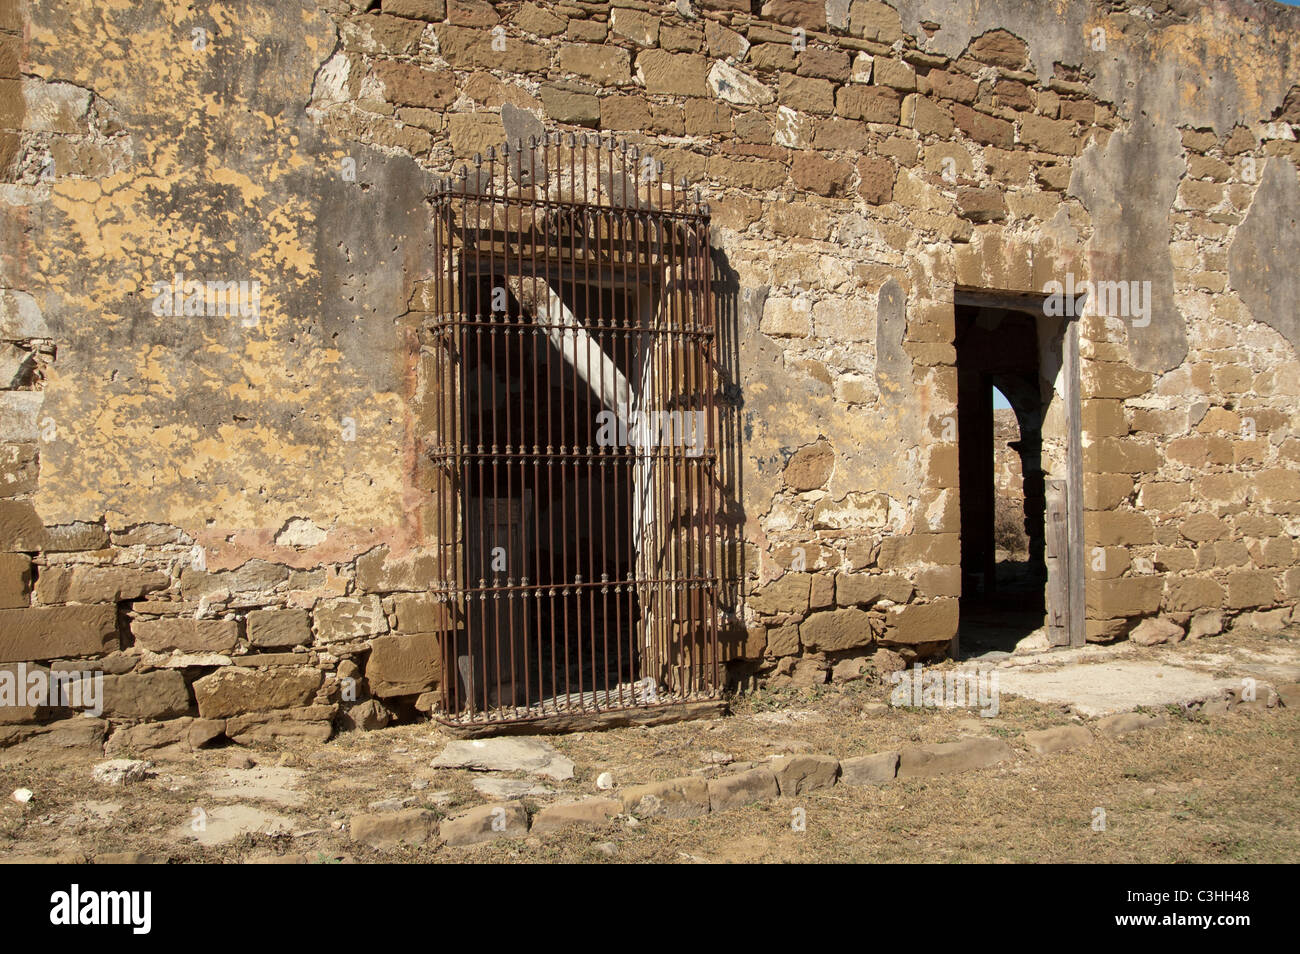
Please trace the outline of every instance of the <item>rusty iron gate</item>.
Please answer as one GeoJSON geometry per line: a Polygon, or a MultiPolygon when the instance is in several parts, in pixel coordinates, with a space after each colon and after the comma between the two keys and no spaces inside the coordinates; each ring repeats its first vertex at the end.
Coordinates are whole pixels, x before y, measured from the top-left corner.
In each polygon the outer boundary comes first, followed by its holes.
{"type": "Polygon", "coordinates": [[[438,184],[433,200],[438,268],[432,283],[435,315],[426,325],[436,384],[435,413],[427,443],[435,474],[438,598],[444,609],[441,720],[453,724],[516,722],[715,698],[719,695],[715,366],[707,207],[634,148],[597,137],[551,134],[489,152],[438,184]]]}

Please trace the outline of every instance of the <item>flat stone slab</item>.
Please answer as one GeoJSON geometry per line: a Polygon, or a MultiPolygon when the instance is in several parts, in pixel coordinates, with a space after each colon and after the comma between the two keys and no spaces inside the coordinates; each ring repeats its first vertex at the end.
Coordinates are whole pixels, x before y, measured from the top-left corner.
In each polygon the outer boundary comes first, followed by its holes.
{"type": "Polygon", "coordinates": [[[291,819],[256,807],[243,805],[213,807],[206,810],[205,814],[171,830],[174,838],[181,839],[192,838],[205,846],[224,844],[248,834],[260,834],[270,836],[293,834],[297,828],[291,819]]]}
{"type": "Polygon", "coordinates": [[[1207,673],[1185,668],[1146,661],[1118,661],[1078,665],[1035,671],[1020,669],[999,669],[999,691],[1045,703],[1070,706],[1081,715],[1094,718],[1132,710],[1141,706],[1158,707],[1173,704],[1185,704],[1220,695],[1223,689],[1241,685],[1238,677],[1217,678],[1207,673]]]}
{"type": "Polygon", "coordinates": [[[279,766],[256,766],[248,769],[230,768],[218,771],[212,779],[218,783],[206,791],[210,797],[221,799],[265,801],[288,807],[296,807],[306,804],[309,799],[308,793],[296,790],[304,774],[302,770],[279,766]]]}
{"type": "Polygon", "coordinates": [[[530,737],[500,737],[485,739],[452,741],[432,762],[433,768],[458,768],[476,771],[522,771],[560,781],[571,779],[574,774],[574,763],[558,753],[551,744],[541,739],[530,737]]]}

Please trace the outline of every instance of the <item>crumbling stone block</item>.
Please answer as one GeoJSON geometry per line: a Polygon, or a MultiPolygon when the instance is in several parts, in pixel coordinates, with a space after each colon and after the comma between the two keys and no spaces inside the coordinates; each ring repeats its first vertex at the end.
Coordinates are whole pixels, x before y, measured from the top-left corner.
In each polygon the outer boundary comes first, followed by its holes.
{"type": "Polygon", "coordinates": [[[624,789],[620,794],[623,811],[641,818],[659,817],[676,818],[688,818],[699,817],[710,812],[710,799],[708,783],[702,778],[691,777],[631,786],[624,789]]]}
{"type": "Polygon", "coordinates": [[[218,670],[195,681],[193,687],[200,715],[204,718],[216,719],[304,706],[313,698],[323,679],[321,670],[308,667],[278,667],[272,670],[258,670],[240,667],[229,667],[218,670]]]}
{"type": "Polygon", "coordinates": [[[707,797],[714,811],[724,811],[745,806],[752,803],[766,801],[777,797],[779,789],[776,777],[769,768],[756,768],[747,771],[718,777],[709,780],[707,784],[707,797]]]}
{"type": "Polygon", "coordinates": [[[985,738],[971,738],[952,742],[903,748],[900,753],[897,778],[918,778],[949,774],[986,768],[1014,758],[1014,752],[1007,743],[999,739],[985,738]]]}
{"type": "Polygon", "coordinates": [[[462,846],[509,837],[520,837],[528,833],[528,818],[526,810],[520,802],[508,802],[484,805],[442,822],[439,829],[440,838],[449,846],[462,846]]]}

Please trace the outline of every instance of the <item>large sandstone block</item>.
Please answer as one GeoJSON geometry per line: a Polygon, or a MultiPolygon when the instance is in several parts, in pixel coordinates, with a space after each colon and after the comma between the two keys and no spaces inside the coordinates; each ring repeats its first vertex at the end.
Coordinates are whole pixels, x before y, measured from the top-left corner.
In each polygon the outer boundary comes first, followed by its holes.
{"type": "Polygon", "coordinates": [[[183,716],[189,713],[191,704],[184,678],[177,670],[156,670],[151,672],[103,676],[103,716],[114,719],[145,720],[163,720],[183,716]]]}
{"type": "Polygon", "coordinates": [[[366,678],[371,694],[380,698],[417,695],[438,685],[442,675],[442,652],[439,636],[433,632],[380,636],[371,641],[372,650],[366,666],[366,678]]]}
{"type": "Polygon", "coordinates": [[[233,716],[225,721],[225,733],[231,740],[241,744],[283,741],[302,741],[325,742],[331,737],[333,730],[333,721],[337,714],[337,705],[309,705],[265,712],[254,712],[233,716]]]}
{"type": "Polygon", "coordinates": [[[840,573],[835,576],[835,602],[840,606],[867,605],[881,599],[885,599],[897,603],[905,603],[912,597],[913,585],[903,577],[892,574],[840,573]]]}
{"type": "Polygon", "coordinates": [[[371,14],[343,20],[341,35],[347,48],[370,53],[382,53],[392,55],[402,55],[414,52],[423,31],[423,24],[417,21],[379,14],[371,14]]]}
{"type": "Polygon", "coordinates": [[[433,71],[413,64],[395,61],[380,61],[375,64],[375,75],[384,87],[386,99],[391,103],[435,109],[441,109],[450,105],[456,98],[455,77],[449,70],[433,71]]]}
{"type": "Polygon", "coordinates": [[[0,725],[0,750],[17,744],[34,751],[61,749],[83,749],[98,754],[102,751],[109,724],[106,720],[77,716],[59,720],[47,725],[0,725]]]}
{"type": "Polygon", "coordinates": [[[881,204],[891,200],[893,193],[895,174],[894,166],[885,157],[867,156],[859,160],[857,167],[859,175],[858,192],[868,204],[881,204]]]}
{"type": "Polygon", "coordinates": [[[116,607],[112,605],[74,605],[0,610],[0,662],[36,661],[71,657],[100,655],[118,649],[116,607]]]}
{"type": "Polygon", "coordinates": [[[900,123],[901,105],[901,98],[898,92],[888,87],[866,86],[844,86],[837,91],[835,99],[835,113],[849,119],[855,119],[871,122],[896,124],[900,123]]]}
{"type": "Polygon", "coordinates": [[[804,646],[813,651],[836,651],[869,646],[874,638],[870,616],[866,611],[853,607],[814,613],[800,624],[799,637],[804,646]]]}
{"type": "Polygon", "coordinates": [[[312,638],[310,617],[306,610],[290,608],[252,611],[247,615],[246,624],[249,643],[255,647],[279,648],[308,644],[312,638]]]}
{"type": "Polygon", "coordinates": [[[797,111],[822,114],[830,114],[835,111],[835,93],[833,84],[829,81],[820,79],[800,77],[791,74],[783,73],[780,77],[778,88],[778,100],[781,105],[797,111]]]}
{"type": "Polygon", "coordinates": [[[0,500],[0,551],[39,552],[70,552],[101,549],[109,544],[109,535],[102,526],[80,522],[60,525],[45,526],[29,500],[0,500]]]}
{"type": "Polygon", "coordinates": [[[1166,609],[1175,612],[1191,612],[1204,609],[1216,609],[1222,606],[1225,593],[1223,586],[1215,580],[1201,577],[1187,578],[1169,577],[1164,603],[1166,609]]]}
{"type": "Polygon", "coordinates": [[[31,559],[24,554],[12,553],[0,553],[0,609],[15,608],[23,608],[29,606],[31,601],[30,591],[31,585],[31,559]]]}
{"type": "Polygon", "coordinates": [[[848,53],[815,47],[804,50],[798,55],[798,75],[828,79],[837,82],[844,82],[850,77],[852,70],[851,60],[848,53]]]}
{"type": "Polygon", "coordinates": [[[532,827],[533,832],[540,832],[575,826],[602,826],[607,824],[622,811],[622,803],[616,798],[589,798],[578,801],[557,803],[545,807],[533,818],[532,827]]]}
{"type": "Polygon", "coordinates": [[[710,66],[708,58],[700,55],[671,53],[661,50],[651,49],[641,52],[636,59],[636,71],[643,81],[647,93],[708,97],[710,93],[707,79],[710,66]]]}
{"type": "Polygon", "coordinates": [[[147,593],[168,588],[170,577],[165,573],[118,566],[99,567],[95,566],[74,566],[70,567],[48,567],[40,574],[35,590],[38,602],[46,604],[69,603],[107,603],[139,599],[147,593]]]}
{"type": "Polygon", "coordinates": [[[657,16],[649,13],[622,7],[618,7],[610,11],[610,30],[616,35],[626,38],[643,47],[653,47],[659,42],[660,22],[657,16]]]}
{"type": "Polygon", "coordinates": [[[124,726],[114,731],[105,745],[105,754],[111,756],[126,754],[143,754],[166,755],[191,753],[220,737],[224,733],[226,724],[223,720],[193,718],[187,716],[160,722],[146,722],[131,726],[124,726]]]}
{"type": "Polygon", "coordinates": [[[235,569],[211,572],[187,568],[182,572],[180,582],[182,599],[199,599],[204,594],[228,590],[233,595],[245,594],[262,596],[288,580],[290,573],[288,566],[259,559],[250,559],[235,569]]]}
{"type": "Polygon", "coordinates": [[[205,718],[226,718],[238,715],[304,706],[311,701],[321,684],[323,676],[320,670],[309,667],[275,667],[268,670],[257,670],[240,667],[230,667],[218,670],[195,681],[193,687],[200,715],[205,718]]]}
{"type": "Polygon", "coordinates": [[[757,613],[765,615],[779,613],[803,614],[808,610],[811,588],[812,575],[805,573],[787,573],[779,578],[763,586],[748,598],[749,606],[757,613]]]}
{"type": "Polygon", "coordinates": [[[920,135],[934,134],[944,139],[951,138],[954,128],[954,121],[951,115],[946,109],[925,96],[914,93],[905,97],[901,112],[901,123],[912,128],[920,135]]]}
{"type": "Polygon", "coordinates": [[[982,62],[990,63],[1012,70],[1023,70],[1029,65],[1029,48],[1025,41],[1005,30],[1000,29],[986,32],[970,43],[970,56],[982,62]]]}
{"type": "Polygon", "coordinates": [[[492,4],[486,0],[447,0],[447,18],[450,23],[458,25],[477,27],[491,27],[496,25],[500,19],[492,4]]]}
{"type": "Polygon", "coordinates": [[[753,46],[749,51],[745,61],[748,66],[761,72],[769,72],[777,70],[796,70],[798,65],[798,55],[791,47],[790,43],[763,42],[753,46]]]}
{"type": "Polygon", "coordinates": [[[878,0],[854,0],[849,9],[849,31],[854,36],[890,44],[902,39],[903,33],[900,15],[893,7],[878,0]]]}
{"type": "Polygon", "coordinates": [[[840,780],[842,784],[855,786],[884,784],[895,779],[900,758],[900,752],[892,751],[848,758],[840,761],[840,780]]]}
{"type": "Polygon", "coordinates": [[[552,84],[541,87],[540,96],[546,116],[555,122],[596,128],[600,120],[600,108],[599,101],[593,93],[552,84]]]}
{"type": "Polygon", "coordinates": [[[764,19],[792,27],[801,27],[807,30],[824,30],[827,25],[827,14],[825,0],[767,0],[762,4],[761,13],[764,19]]]}
{"type": "Polygon", "coordinates": [[[943,565],[960,565],[960,538],[958,533],[911,533],[888,537],[882,540],[877,561],[882,569],[911,568],[923,563],[943,565]]]}
{"type": "Polygon", "coordinates": [[[1031,114],[1025,114],[1020,117],[1020,142],[1032,149],[1064,156],[1078,155],[1080,140],[1074,136],[1074,123],[1063,120],[1055,120],[1031,114]]]}
{"type": "Polygon", "coordinates": [[[177,649],[187,652],[202,652],[225,653],[236,647],[239,633],[237,621],[221,619],[196,619],[184,617],[140,620],[132,621],[131,628],[137,644],[155,652],[168,652],[177,649]]]}
{"type": "Polygon", "coordinates": [[[798,623],[790,622],[777,627],[768,627],[764,628],[766,655],[778,657],[796,655],[800,651],[799,628],[798,623]]]}
{"type": "Polygon", "coordinates": [[[1154,543],[1154,532],[1151,518],[1143,512],[1111,510],[1085,512],[1084,531],[1085,540],[1089,546],[1118,546],[1123,547],[1154,543]]]}
{"type": "MultiPolygon", "coordinates": [[[[641,817],[691,818],[703,816],[710,811],[709,786],[703,778],[689,777],[631,786],[620,792],[623,811],[641,817]]],[[[772,783],[775,790],[775,778],[772,783]]]]}
{"type": "Polygon", "coordinates": [[[566,22],[563,18],[553,15],[536,2],[525,2],[516,15],[514,19],[515,26],[525,32],[545,37],[553,36],[564,32],[566,22]]]}
{"type": "MultiPolygon", "coordinates": [[[[398,591],[424,592],[428,589],[429,581],[437,576],[436,557],[432,554],[418,551],[394,557],[387,546],[380,546],[358,557],[356,564],[356,583],[359,590],[368,593],[380,593],[398,591]]],[[[482,152],[490,145],[499,144],[505,141],[504,128],[497,117],[470,115],[462,117],[469,121],[483,121],[492,131],[491,136],[484,140],[482,152]]],[[[469,148],[470,155],[477,150],[469,148]]],[[[456,132],[453,124],[453,140],[456,132]]],[[[467,154],[458,149],[458,154],[467,154]]]]}
{"type": "Polygon", "coordinates": [[[840,762],[833,757],[813,755],[797,755],[777,758],[771,766],[776,778],[782,796],[796,795],[815,790],[833,787],[836,783],[840,773],[840,762]]]}
{"type": "Polygon", "coordinates": [[[1148,372],[1138,370],[1117,362],[1085,361],[1081,370],[1081,393],[1086,398],[1106,398],[1123,399],[1140,396],[1150,389],[1152,382],[1152,375],[1148,372]]]}
{"type": "MultiPolygon", "coordinates": [[[[1260,499],[1274,503],[1291,504],[1300,502],[1300,471],[1281,468],[1275,468],[1259,472],[1258,475],[1252,475],[1256,496],[1260,499]]],[[[1280,512],[1291,513],[1296,512],[1294,508],[1283,508],[1280,512]]]]}
{"type": "Polygon", "coordinates": [[[388,850],[402,845],[417,846],[425,844],[434,834],[437,816],[427,809],[412,808],[398,811],[375,813],[357,813],[352,816],[349,829],[353,840],[381,850],[388,850]]]}
{"type": "Polygon", "coordinates": [[[962,103],[974,103],[978,90],[976,82],[968,76],[962,73],[931,70],[925,78],[930,93],[939,98],[953,100],[962,103]]]}
{"type": "Polygon", "coordinates": [[[957,102],[952,109],[956,126],[974,140],[1008,150],[1014,148],[1014,124],[1007,122],[957,102]]]}
{"type": "Polygon", "coordinates": [[[593,44],[567,44],[560,49],[557,62],[561,71],[574,74],[603,85],[622,85],[631,81],[631,62],[629,53],[622,48],[593,44]]]}
{"type": "Polygon", "coordinates": [[[751,770],[711,779],[707,782],[708,799],[713,811],[723,811],[753,803],[774,799],[779,793],[779,787],[775,774],[768,768],[756,768],[751,770]]]}
{"type": "Polygon", "coordinates": [[[487,29],[453,25],[437,25],[435,31],[441,54],[454,69],[462,70],[494,69],[515,72],[531,72],[544,70],[550,65],[550,52],[545,46],[516,37],[507,37],[504,50],[494,47],[492,33],[487,29]]]}
{"type": "Polygon", "coordinates": [[[3,682],[0,686],[0,723],[8,724],[45,722],[56,715],[66,715],[56,703],[65,701],[83,704],[84,698],[79,689],[67,683],[49,686],[45,702],[53,701],[56,705],[27,706],[16,703],[28,701],[26,696],[16,697],[29,682],[33,673],[39,673],[42,680],[48,679],[50,671],[47,667],[32,663],[21,662],[0,664],[0,678],[3,682]],[[68,696],[56,695],[52,700],[49,693],[60,694],[66,691],[68,696]]]}
{"type": "Polygon", "coordinates": [[[1241,570],[1228,574],[1228,587],[1227,606],[1234,609],[1251,608],[1270,605],[1277,601],[1279,595],[1275,578],[1271,572],[1255,570],[1241,570]]]}
{"type": "Polygon", "coordinates": [[[43,549],[45,533],[44,526],[32,505],[27,500],[2,500],[0,504],[0,549],[8,551],[23,551],[36,552],[43,549]]]}
{"type": "Polygon", "coordinates": [[[904,748],[900,753],[897,778],[902,779],[934,776],[974,770],[991,766],[1014,757],[1014,752],[1007,743],[999,739],[985,738],[972,738],[952,742],[904,748]]]}
{"type": "Polygon", "coordinates": [[[1143,474],[1156,472],[1163,461],[1159,449],[1126,437],[1098,437],[1084,449],[1084,469],[1091,473],[1114,474],[1143,474]]]}
{"type": "Polygon", "coordinates": [[[1143,577],[1096,581],[1091,579],[1087,583],[1087,613],[1095,618],[1114,618],[1149,615],[1158,611],[1165,579],[1161,574],[1143,577]]]}
{"type": "Polygon", "coordinates": [[[883,640],[894,643],[916,644],[940,642],[951,639],[956,633],[958,625],[959,601],[954,598],[942,598],[928,603],[889,607],[886,616],[883,640]]]}
{"type": "Polygon", "coordinates": [[[446,0],[383,0],[382,9],[384,13],[393,16],[425,21],[436,22],[443,20],[446,15],[446,0]]]}
{"type": "Polygon", "coordinates": [[[439,833],[443,841],[449,846],[463,846],[503,838],[524,836],[528,831],[528,817],[524,806],[516,801],[484,805],[442,822],[439,833]]]}
{"type": "Polygon", "coordinates": [[[706,161],[706,168],[708,176],[724,184],[742,188],[765,190],[778,188],[784,185],[788,177],[788,170],[783,164],[774,161],[752,160],[734,160],[721,155],[711,155],[706,161]]]}
{"type": "Polygon", "coordinates": [[[389,632],[389,625],[378,596],[367,595],[359,598],[342,598],[318,603],[314,612],[317,637],[323,644],[354,639],[361,639],[389,632]]]}

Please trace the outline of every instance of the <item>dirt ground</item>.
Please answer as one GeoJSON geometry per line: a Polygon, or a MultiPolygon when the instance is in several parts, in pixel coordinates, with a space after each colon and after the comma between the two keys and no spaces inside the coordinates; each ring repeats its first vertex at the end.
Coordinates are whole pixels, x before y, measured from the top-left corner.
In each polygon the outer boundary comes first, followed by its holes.
{"type": "MultiPolygon", "coordinates": [[[[984,719],[973,710],[893,708],[888,681],[868,679],[839,685],[752,693],[732,700],[732,715],[722,719],[552,737],[550,742],[577,765],[572,779],[560,782],[513,773],[539,788],[522,799],[531,813],[554,801],[599,794],[595,779],[608,771],[617,787],[685,775],[727,772],[725,761],[759,761],[784,753],[815,753],[846,757],[977,735],[1001,736],[1017,751],[1016,759],[976,772],[857,788],[845,785],[691,820],[617,818],[605,827],[535,834],[464,848],[426,846],[379,851],[351,841],[347,824],[354,813],[424,806],[443,818],[491,801],[471,784],[487,774],[429,766],[450,738],[431,723],[340,735],[328,743],[219,748],[156,763],[151,776],[132,784],[113,787],[92,779],[92,767],[104,757],[86,752],[0,752],[0,860],[88,860],[126,851],[173,862],[291,861],[313,863],[384,862],[1036,862],[1283,862],[1300,857],[1300,708],[1240,709],[1210,717],[1171,704],[1165,725],[1048,756],[1032,755],[1022,739],[1025,731],[1082,721],[1065,707],[1002,695],[998,716],[984,719]],[[33,793],[24,805],[8,795],[21,787],[33,793]],[[1098,808],[1104,810],[1105,830],[1093,829],[1098,808]]],[[[1121,647],[1123,658],[1216,662],[1236,654],[1299,657],[1300,632],[1268,636],[1238,634],[1170,647],[1121,647]]]]}

